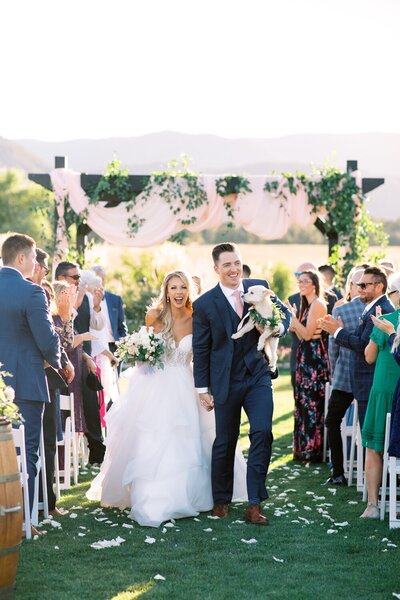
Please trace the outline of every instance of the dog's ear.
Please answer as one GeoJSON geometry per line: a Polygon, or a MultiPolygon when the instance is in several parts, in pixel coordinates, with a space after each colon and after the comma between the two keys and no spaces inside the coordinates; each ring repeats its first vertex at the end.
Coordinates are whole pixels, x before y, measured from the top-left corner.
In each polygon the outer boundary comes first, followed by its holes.
{"type": "Polygon", "coordinates": [[[265,296],[270,296],[274,295],[274,293],[271,289],[265,288],[264,292],[263,292],[265,296]]]}

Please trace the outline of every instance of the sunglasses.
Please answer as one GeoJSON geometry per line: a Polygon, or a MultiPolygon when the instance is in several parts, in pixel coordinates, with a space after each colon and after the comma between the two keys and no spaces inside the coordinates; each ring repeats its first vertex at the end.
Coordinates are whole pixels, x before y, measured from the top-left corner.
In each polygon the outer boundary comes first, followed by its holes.
{"type": "Polygon", "coordinates": [[[75,280],[79,280],[81,277],[81,275],[80,274],[70,275],[66,274],[68,275],[65,276],[71,278],[75,280]]]}
{"type": "Polygon", "coordinates": [[[39,263],[39,265],[45,272],[45,276],[47,276],[49,274],[50,270],[50,269],[46,267],[46,266],[39,263]]]}
{"type": "Polygon", "coordinates": [[[366,287],[371,285],[375,285],[380,282],[365,282],[367,283],[361,282],[363,283],[358,283],[356,284],[359,288],[363,290],[367,288],[366,287]]]}
{"type": "Polygon", "coordinates": [[[295,277],[297,278],[301,276],[302,272],[294,272],[295,277]]]}

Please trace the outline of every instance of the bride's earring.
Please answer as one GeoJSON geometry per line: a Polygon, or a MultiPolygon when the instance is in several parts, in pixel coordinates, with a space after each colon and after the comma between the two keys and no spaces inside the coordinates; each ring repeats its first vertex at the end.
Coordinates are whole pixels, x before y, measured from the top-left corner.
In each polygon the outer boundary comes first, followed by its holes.
{"type": "Polygon", "coordinates": [[[166,299],[167,303],[171,302],[170,301],[170,299],[168,296],[166,299]]]}

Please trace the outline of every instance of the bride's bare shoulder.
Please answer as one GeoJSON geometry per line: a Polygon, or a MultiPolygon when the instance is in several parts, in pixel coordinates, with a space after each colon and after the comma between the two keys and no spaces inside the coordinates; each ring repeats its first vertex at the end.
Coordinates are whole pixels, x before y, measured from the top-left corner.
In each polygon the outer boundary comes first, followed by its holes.
{"type": "Polygon", "coordinates": [[[159,311],[155,309],[150,309],[147,313],[145,317],[145,323],[146,327],[149,327],[153,326],[155,330],[155,331],[160,330],[161,330],[161,322],[159,321],[160,311],[159,311]]]}

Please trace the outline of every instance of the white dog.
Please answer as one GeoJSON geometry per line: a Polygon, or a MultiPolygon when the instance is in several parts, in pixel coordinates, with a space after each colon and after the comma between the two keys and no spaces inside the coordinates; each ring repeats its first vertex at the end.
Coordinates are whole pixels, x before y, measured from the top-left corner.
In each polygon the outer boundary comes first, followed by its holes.
{"type": "Polygon", "coordinates": [[[271,371],[275,371],[277,364],[277,357],[278,337],[273,337],[276,332],[281,321],[281,313],[271,300],[271,296],[275,295],[273,291],[261,285],[250,286],[247,292],[243,295],[243,299],[251,305],[248,313],[239,324],[238,331],[231,336],[234,339],[238,339],[258,325],[263,326],[263,332],[260,336],[256,350],[263,350],[268,358],[271,371]]]}

